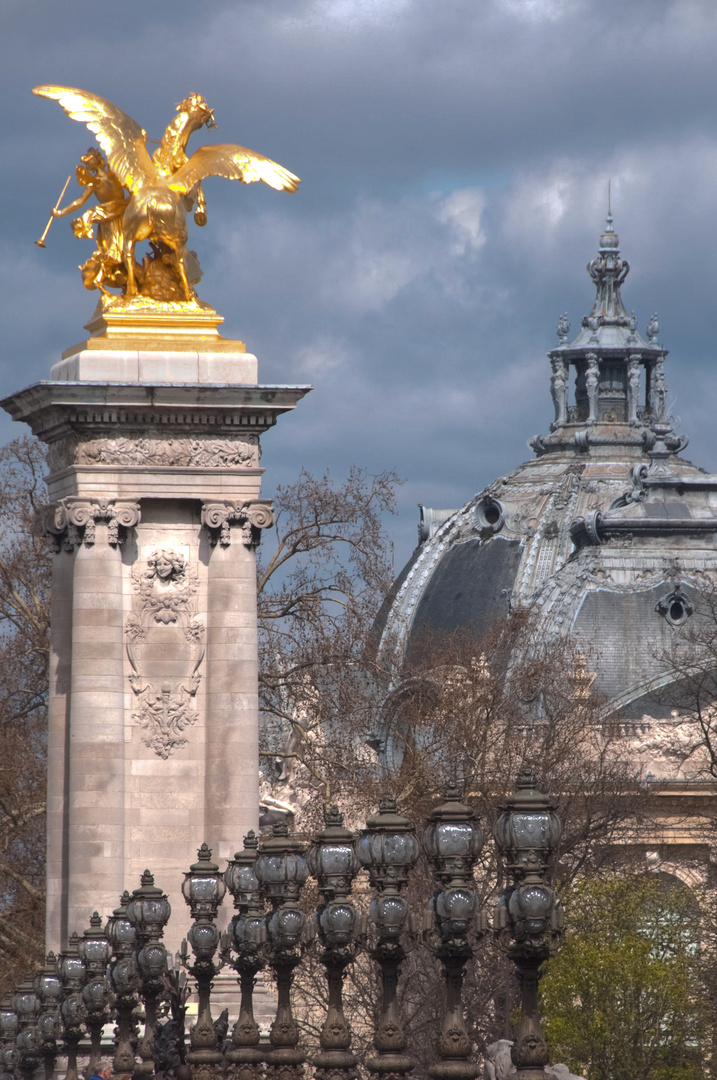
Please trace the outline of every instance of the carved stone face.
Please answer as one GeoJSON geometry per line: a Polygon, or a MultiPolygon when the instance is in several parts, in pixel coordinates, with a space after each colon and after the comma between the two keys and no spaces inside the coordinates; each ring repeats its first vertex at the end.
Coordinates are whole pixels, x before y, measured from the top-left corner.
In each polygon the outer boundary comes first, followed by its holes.
{"type": "Polygon", "coordinates": [[[166,581],[172,576],[174,569],[174,565],[162,552],[157,557],[155,561],[155,568],[156,576],[161,580],[166,581]]]}

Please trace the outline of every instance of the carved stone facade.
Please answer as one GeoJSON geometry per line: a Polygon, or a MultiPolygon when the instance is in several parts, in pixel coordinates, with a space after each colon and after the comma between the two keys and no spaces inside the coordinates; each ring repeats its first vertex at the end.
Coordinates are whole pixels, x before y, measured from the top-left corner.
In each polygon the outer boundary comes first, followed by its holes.
{"type": "MultiPolygon", "coordinates": [[[[167,319],[155,328],[149,313],[143,326],[88,325],[94,336],[55,366],[52,379],[27,388],[2,403],[15,420],[26,421],[47,446],[50,502],[43,524],[54,546],[49,721],[47,948],[62,949],[72,931],[83,929],[94,906],[110,912],[125,888],[133,889],[148,865],[178,911],[185,909],[180,890],[184,873],[205,840],[219,858],[231,857],[245,832],[258,826],[258,713],[255,545],[273,519],[270,504],[260,498],[260,438],[282,414],[293,409],[309,387],[260,386],[246,378],[254,369],[241,348],[200,326],[194,335],[167,319]]],[[[166,944],[176,951],[186,930],[180,917],[166,944]]]]}

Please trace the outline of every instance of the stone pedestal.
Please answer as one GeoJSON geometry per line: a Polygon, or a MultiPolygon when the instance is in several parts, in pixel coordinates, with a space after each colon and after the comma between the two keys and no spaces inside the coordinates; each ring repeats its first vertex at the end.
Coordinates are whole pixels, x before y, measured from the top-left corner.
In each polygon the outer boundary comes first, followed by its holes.
{"type": "Polygon", "coordinates": [[[218,860],[231,857],[258,818],[258,723],[255,547],[273,519],[270,504],[260,498],[260,435],[294,407],[310,387],[258,385],[256,358],[218,334],[219,316],[204,305],[154,305],[154,316],[142,305],[109,303],[88,323],[89,339],[65,353],[49,380],[27,387],[1,404],[47,444],[49,505],[44,525],[54,545],[49,740],[47,949],[60,950],[73,930],[83,930],[93,909],[110,914],[124,888],[136,888],[143,870],[149,868],[173,905],[166,944],[175,951],[189,924],[179,886],[202,841],[207,840],[218,860]]]}

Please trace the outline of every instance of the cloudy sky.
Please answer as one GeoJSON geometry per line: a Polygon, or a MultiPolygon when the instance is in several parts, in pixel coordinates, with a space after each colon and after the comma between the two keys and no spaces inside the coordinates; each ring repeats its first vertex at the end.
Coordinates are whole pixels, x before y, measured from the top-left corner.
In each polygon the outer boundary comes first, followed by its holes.
{"type": "MultiPolygon", "coordinates": [[[[548,427],[552,415],[545,352],[554,345],[557,316],[566,310],[575,328],[592,303],[592,287],[583,266],[595,254],[611,178],[616,230],[632,270],[622,294],[643,328],[653,310],[659,313],[676,411],[691,442],[688,457],[717,471],[715,340],[717,336],[717,4],[712,0],[357,0],[128,0],[112,5],[80,0],[2,0],[2,258],[0,262],[3,341],[0,390],[5,394],[47,375],[63,349],[81,339],[96,299],[83,289],[76,268],[92,249],[72,236],[67,221],[55,222],[45,252],[34,246],[63,183],[92,138],[54,103],[30,96],[33,84],[77,85],[115,101],[159,140],[178,100],[196,89],[214,106],[219,128],[192,141],[240,142],[281,162],[303,179],[295,196],[213,178],[207,184],[209,224],[189,237],[206,273],[198,291],[225,316],[224,330],[258,355],[262,382],[314,384],[312,394],[263,441],[267,491],[294,476],[298,463],[342,477],[353,462],[374,471],[394,467],[405,480],[393,529],[399,566],[413,548],[418,503],[457,508],[485,484],[529,456],[525,440],[548,427]]],[[[16,433],[9,421],[2,421],[2,440],[16,433]]]]}

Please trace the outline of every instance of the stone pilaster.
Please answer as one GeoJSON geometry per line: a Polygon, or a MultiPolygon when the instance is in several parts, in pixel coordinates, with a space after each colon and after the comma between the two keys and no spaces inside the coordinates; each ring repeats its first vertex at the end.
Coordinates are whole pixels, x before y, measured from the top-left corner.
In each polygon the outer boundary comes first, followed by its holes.
{"type": "Polygon", "coordinates": [[[91,883],[97,910],[111,910],[112,900],[124,890],[124,742],[125,722],[123,685],[124,661],[122,561],[119,545],[110,543],[111,519],[92,517],[92,506],[87,506],[85,530],[91,532],[93,542],[81,542],[70,557],[73,561],[72,634],[68,831],[69,838],[67,868],[68,892],[68,928],[82,926],[87,920],[88,887],[91,883]]]}
{"type": "Polygon", "coordinates": [[[73,561],[66,553],[58,552],[54,557],[51,616],[48,728],[47,863],[46,946],[57,953],[67,944],[63,938],[67,924],[68,881],[67,876],[68,822],[64,809],[69,802],[69,748],[72,652],[72,609],[73,561]]]}
{"type": "Polygon", "coordinates": [[[267,500],[204,502],[201,518],[208,534],[210,548],[208,586],[207,740],[206,758],[207,770],[213,781],[207,791],[206,812],[207,828],[215,838],[217,854],[230,859],[236,834],[236,808],[240,806],[243,819],[258,824],[258,770],[253,766],[258,760],[258,730],[251,719],[258,711],[258,689],[255,549],[260,540],[261,530],[274,524],[273,510],[267,500]]]}

